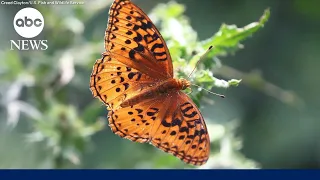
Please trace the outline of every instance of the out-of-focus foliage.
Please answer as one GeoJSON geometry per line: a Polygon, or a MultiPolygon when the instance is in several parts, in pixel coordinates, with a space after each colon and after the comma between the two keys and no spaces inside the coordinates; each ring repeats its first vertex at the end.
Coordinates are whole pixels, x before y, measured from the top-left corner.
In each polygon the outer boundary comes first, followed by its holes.
{"type": "MultiPolygon", "coordinates": [[[[248,168],[271,167],[295,167],[295,164],[285,162],[289,159],[276,157],[275,152],[279,156],[289,156],[288,149],[292,152],[302,153],[296,163],[305,163],[303,157],[309,157],[302,147],[303,145],[310,146],[317,135],[313,116],[296,116],[297,108],[301,112],[303,107],[307,106],[312,108],[294,93],[280,88],[286,83],[276,80],[290,69],[289,63],[279,66],[270,67],[274,72],[269,75],[270,82],[265,80],[260,71],[245,72],[260,66],[259,62],[264,65],[282,62],[258,54],[259,49],[250,45],[245,50],[239,51],[244,48],[245,40],[249,38],[251,43],[263,44],[263,50],[273,49],[266,41],[276,38],[278,43],[291,40],[284,31],[274,24],[275,19],[280,19],[284,16],[276,13],[291,13],[278,8],[284,2],[262,0],[259,4],[260,10],[253,1],[233,3],[204,1],[184,1],[163,3],[163,1],[136,1],[136,3],[146,11],[159,29],[166,41],[173,59],[176,76],[187,78],[196,65],[195,70],[189,78],[192,83],[201,87],[193,86],[191,96],[200,107],[207,124],[212,143],[210,161],[200,168],[248,168]],[[206,92],[203,88],[213,91],[220,91],[228,97],[223,99],[206,92]],[[274,121],[273,114],[284,120],[273,126],[266,117],[274,121]],[[256,55],[262,59],[266,58],[269,60],[261,62],[253,56],[243,57],[243,52],[256,55]],[[299,123],[299,138],[294,135],[294,123],[299,123]],[[214,48],[202,56],[211,44],[214,48]],[[215,11],[211,11],[213,2],[218,7],[215,11]],[[273,33],[267,34],[263,31],[269,30],[274,29],[273,33]],[[259,96],[250,97],[253,92],[258,92],[259,96]],[[295,142],[299,142],[299,147],[291,146],[295,142]],[[207,18],[199,17],[205,12],[207,18]],[[220,8],[229,12],[219,11],[220,8]],[[281,114],[282,111],[290,115],[281,114]],[[197,63],[201,56],[201,62],[197,63]],[[294,121],[290,122],[291,117],[294,121]]],[[[15,14],[23,6],[0,6],[0,107],[0,167],[5,168],[195,168],[185,164],[176,158],[161,151],[150,145],[130,142],[113,134],[107,124],[106,109],[97,99],[93,99],[89,89],[89,78],[94,62],[104,50],[103,37],[107,22],[109,4],[113,1],[103,0],[94,0],[78,6],[35,6],[45,17],[45,29],[37,39],[48,39],[49,49],[45,51],[10,51],[9,39],[20,39],[12,27],[12,20],[15,14]],[[8,19],[2,17],[13,17],[8,19]]],[[[303,9],[309,9],[299,0],[292,4],[301,17],[316,18],[316,10],[310,15],[303,9]]],[[[278,52],[274,50],[267,51],[274,57],[282,57],[283,52],[295,53],[282,45],[278,52]]],[[[299,80],[297,69],[294,77],[291,73],[286,80],[296,84],[307,85],[305,81],[299,80]]],[[[305,71],[312,75],[311,71],[305,71]]],[[[306,58],[301,55],[300,59],[306,58]]]]}

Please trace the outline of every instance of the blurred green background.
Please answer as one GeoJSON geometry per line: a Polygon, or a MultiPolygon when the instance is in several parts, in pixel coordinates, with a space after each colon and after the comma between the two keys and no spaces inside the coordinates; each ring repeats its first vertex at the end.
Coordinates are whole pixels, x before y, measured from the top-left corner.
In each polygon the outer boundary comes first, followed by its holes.
{"type": "MultiPolygon", "coordinates": [[[[222,88],[213,88],[212,91],[224,94],[228,98],[222,99],[209,94],[200,100],[201,110],[209,128],[212,139],[212,156],[207,164],[200,168],[320,168],[320,103],[318,95],[320,91],[319,74],[320,19],[319,0],[289,0],[285,1],[271,0],[244,0],[240,1],[210,0],[176,0],[186,8],[184,13],[198,37],[198,41],[205,40],[213,36],[219,29],[222,23],[242,27],[253,22],[258,21],[265,9],[270,8],[271,16],[265,26],[241,44],[245,46],[236,52],[223,56],[216,57],[215,61],[222,64],[215,72],[214,76],[223,79],[243,79],[238,87],[222,88]]],[[[12,23],[15,13],[26,6],[10,5],[0,5],[0,168],[191,168],[175,158],[149,145],[131,142],[113,134],[107,125],[105,108],[98,100],[93,98],[89,89],[89,80],[93,64],[104,50],[103,39],[108,17],[108,10],[112,0],[87,0],[84,5],[43,5],[33,6],[43,14],[45,21],[44,31],[34,39],[47,39],[49,48],[45,51],[10,51],[10,40],[22,39],[14,30],[12,23]]],[[[134,2],[153,18],[157,19],[166,18],[156,13],[164,6],[156,6],[160,3],[167,4],[168,0],[135,0],[134,2]]],[[[160,31],[167,35],[166,29],[159,27],[160,31]]],[[[186,42],[185,47],[196,42],[186,42]]]]}

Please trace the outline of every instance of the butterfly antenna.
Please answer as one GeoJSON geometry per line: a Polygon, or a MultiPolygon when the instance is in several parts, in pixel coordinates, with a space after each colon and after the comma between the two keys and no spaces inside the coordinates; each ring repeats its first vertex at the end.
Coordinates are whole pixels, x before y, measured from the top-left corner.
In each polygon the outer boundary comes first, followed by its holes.
{"type": "Polygon", "coordinates": [[[190,78],[190,77],[195,70],[199,63],[203,58],[204,57],[205,57],[212,48],[214,46],[210,46],[202,56],[200,57],[195,66],[191,73],[188,75],[188,78],[190,78]]]}
{"type": "Polygon", "coordinates": [[[190,84],[192,85],[200,88],[206,91],[206,92],[210,93],[214,95],[216,95],[222,98],[226,98],[225,97],[224,95],[215,93],[203,88],[204,87],[199,86],[195,84],[190,84]]]}

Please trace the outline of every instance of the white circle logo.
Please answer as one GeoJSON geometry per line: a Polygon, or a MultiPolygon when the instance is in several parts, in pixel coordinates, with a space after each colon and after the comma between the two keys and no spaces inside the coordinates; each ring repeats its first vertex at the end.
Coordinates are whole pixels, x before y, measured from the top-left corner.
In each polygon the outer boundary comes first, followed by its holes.
{"type": "Polygon", "coordinates": [[[33,8],[27,7],[29,8],[20,9],[22,10],[18,11],[14,18],[13,24],[16,32],[21,36],[25,38],[31,38],[35,37],[40,34],[43,29],[44,25],[44,19],[41,13],[37,10],[33,8]]]}

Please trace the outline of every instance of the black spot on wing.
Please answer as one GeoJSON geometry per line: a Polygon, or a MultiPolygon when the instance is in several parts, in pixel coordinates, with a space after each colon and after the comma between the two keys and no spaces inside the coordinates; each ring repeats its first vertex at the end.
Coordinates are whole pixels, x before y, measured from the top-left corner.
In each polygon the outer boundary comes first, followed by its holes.
{"type": "Polygon", "coordinates": [[[153,45],[151,49],[152,52],[156,51],[154,50],[158,48],[162,48],[165,46],[163,44],[159,44],[157,43],[153,45]]]}

